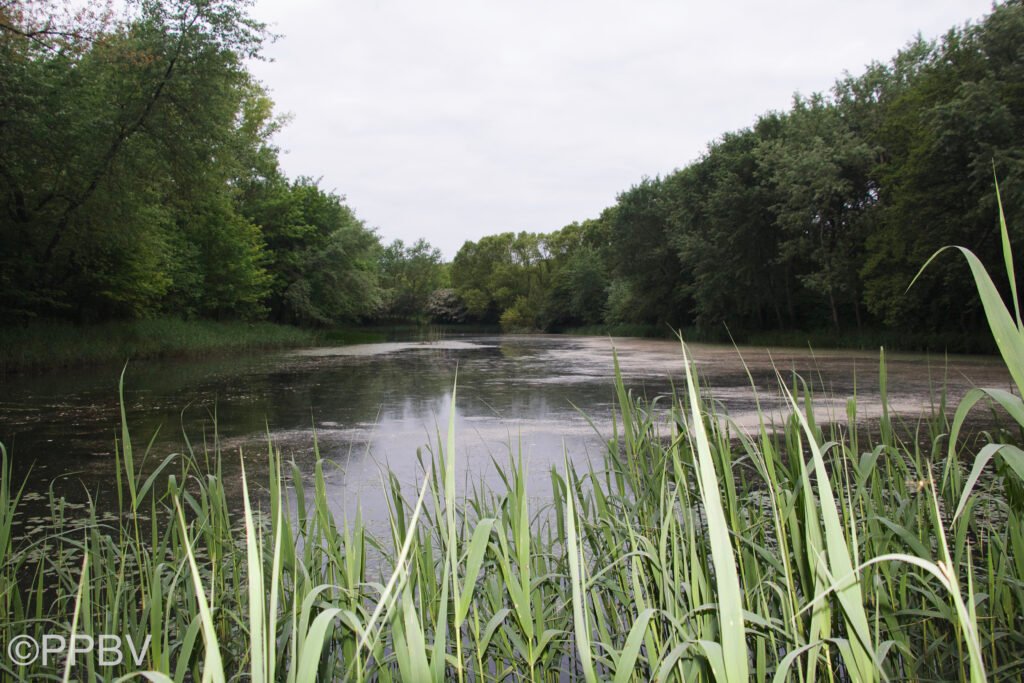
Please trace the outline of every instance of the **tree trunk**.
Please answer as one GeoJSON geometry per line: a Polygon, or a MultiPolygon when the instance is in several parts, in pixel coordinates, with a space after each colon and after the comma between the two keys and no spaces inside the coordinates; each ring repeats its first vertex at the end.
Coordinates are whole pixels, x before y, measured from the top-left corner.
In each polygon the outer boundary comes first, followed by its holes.
{"type": "Polygon", "coordinates": [[[839,318],[834,294],[831,287],[828,292],[830,307],[835,330],[838,334],[840,331],[839,318]]]}

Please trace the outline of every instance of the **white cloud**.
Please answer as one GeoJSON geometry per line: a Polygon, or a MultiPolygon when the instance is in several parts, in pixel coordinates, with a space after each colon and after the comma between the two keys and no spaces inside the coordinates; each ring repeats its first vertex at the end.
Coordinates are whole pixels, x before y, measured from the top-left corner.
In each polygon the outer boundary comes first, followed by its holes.
{"type": "Polygon", "coordinates": [[[463,241],[501,230],[550,231],[595,215],[644,175],[664,174],[693,160],[717,135],[751,124],[759,113],[788,107],[793,93],[826,90],[844,70],[857,73],[871,60],[887,60],[919,31],[930,38],[989,11],[989,0],[869,0],[861,3],[801,0],[758,2],[490,0],[396,1],[258,0],[253,14],[284,36],[266,51],[276,61],[255,64],[252,69],[271,90],[279,110],[295,116],[276,141],[287,152],[282,161],[288,174],[322,177],[324,185],[347,196],[351,206],[387,240],[426,238],[452,257],[463,241]]]}

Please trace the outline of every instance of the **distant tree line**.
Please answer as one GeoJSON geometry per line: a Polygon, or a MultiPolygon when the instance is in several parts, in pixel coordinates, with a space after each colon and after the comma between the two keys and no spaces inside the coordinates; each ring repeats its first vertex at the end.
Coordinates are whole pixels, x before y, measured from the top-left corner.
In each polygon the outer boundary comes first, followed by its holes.
{"type": "Polygon", "coordinates": [[[788,111],[766,113],[749,127],[716,139],[697,161],[664,177],[642,179],[596,217],[548,234],[506,232],[466,242],[449,265],[428,242],[383,244],[343,200],[310,177],[286,178],[270,138],[282,124],[267,94],[246,68],[270,36],[249,14],[250,0],[136,0],[124,6],[68,5],[40,0],[0,0],[0,316],[9,323],[44,317],[82,322],[167,316],[266,320],[308,326],[391,321],[500,323],[507,330],[549,330],[615,324],[695,328],[713,334],[797,329],[972,334],[983,329],[981,310],[961,259],[941,259],[907,289],[927,257],[946,244],[966,245],[990,264],[1000,263],[994,178],[998,177],[1010,227],[1018,241],[1024,226],[1024,6],[1021,0],[1000,3],[982,22],[952,29],[938,41],[914,40],[887,63],[872,63],[862,75],[841,77],[828,93],[796,98],[788,111]]]}
{"type": "Polygon", "coordinates": [[[268,95],[249,73],[245,61],[259,57],[268,35],[264,26],[250,18],[246,0],[136,0],[123,9],[80,3],[77,12],[58,2],[0,0],[0,315],[8,323],[46,316],[84,322],[164,316],[258,319],[305,325],[322,325],[378,319],[423,319],[430,294],[448,284],[440,252],[421,241],[408,248],[399,241],[386,247],[337,195],[308,178],[288,179],[281,171],[271,137],[281,124],[268,95]]]}
{"type": "Polygon", "coordinates": [[[953,29],[937,41],[914,40],[888,63],[872,63],[862,75],[841,77],[829,93],[795,98],[790,111],[766,113],[748,128],[723,135],[695,162],[665,177],[647,178],[627,190],[599,216],[548,235],[503,233],[465,244],[454,259],[450,277],[471,318],[502,323],[509,328],[548,330],[599,323],[627,323],[743,332],[781,329],[827,329],[841,333],[864,329],[971,334],[984,328],[983,315],[962,259],[940,259],[907,291],[914,276],[936,249],[953,243],[970,247],[989,264],[1001,263],[994,178],[998,178],[1010,226],[1019,240],[1024,221],[1024,7],[1017,1],[998,5],[981,23],[953,29]]]}

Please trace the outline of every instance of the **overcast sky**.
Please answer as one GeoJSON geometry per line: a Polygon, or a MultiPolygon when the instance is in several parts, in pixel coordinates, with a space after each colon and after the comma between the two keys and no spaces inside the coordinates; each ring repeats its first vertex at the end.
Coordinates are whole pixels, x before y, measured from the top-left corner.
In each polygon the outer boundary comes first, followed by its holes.
{"type": "Polygon", "coordinates": [[[270,90],[279,112],[293,117],[276,139],[287,175],[321,178],[323,188],[338,192],[384,240],[425,238],[451,258],[465,240],[507,230],[552,231],[574,221],[594,217],[643,176],[663,175],[694,160],[720,134],[750,125],[761,112],[787,109],[794,94],[826,90],[845,71],[857,74],[872,60],[886,61],[919,32],[929,39],[990,11],[991,0],[778,0],[773,2],[664,0],[450,0],[425,2],[388,0],[257,0],[253,14],[282,37],[266,50],[272,62],[253,64],[253,71],[270,90]]]}

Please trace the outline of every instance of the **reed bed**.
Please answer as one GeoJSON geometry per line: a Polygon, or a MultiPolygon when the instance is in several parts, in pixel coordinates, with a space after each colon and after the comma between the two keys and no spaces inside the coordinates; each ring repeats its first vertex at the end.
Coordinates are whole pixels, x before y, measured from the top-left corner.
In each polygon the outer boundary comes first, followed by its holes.
{"type": "MultiPolygon", "coordinates": [[[[1,656],[0,671],[9,678],[30,680],[269,681],[755,681],[1019,680],[1024,673],[1024,454],[1004,431],[963,438],[965,417],[980,400],[1001,405],[1017,429],[1024,427],[1021,393],[978,389],[967,396],[950,423],[940,414],[913,429],[898,429],[886,407],[871,443],[858,436],[857,401],[850,400],[845,421],[817,424],[810,393],[798,378],[779,378],[792,411],[786,420],[744,434],[703,400],[683,346],[687,383],[670,405],[652,406],[628,392],[616,368],[617,410],[603,461],[583,470],[568,463],[552,470],[546,497],[528,489],[521,458],[499,466],[501,489],[458,489],[454,424],[425,452],[423,485],[411,493],[392,475],[383,486],[390,505],[390,534],[375,538],[360,517],[339,520],[331,511],[320,460],[309,474],[285,463],[269,438],[260,478],[242,472],[242,510],[230,506],[219,467],[231,454],[190,447],[161,461],[136,455],[125,416],[117,452],[120,515],[112,523],[95,515],[72,521],[54,498],[50,532],[32,541],[14,537],[21,495],[4,450],[0,497],[0,642],[58,635],[83,647],[109,633],[147,644],[140,655],[106,667],[93,653],[19,666],[1,656]]],[[[966,250],[999,349],[1019,392],[1024,385],[1024,328],[1014,286],[1012,315],[979,262],[966,250]]],[[[1011,284],[1013,267],[1005,225],[1002,232],[1011,284]]],[[[884,359],[879,366],[884,408],[886,381],[884,359]]]]}

